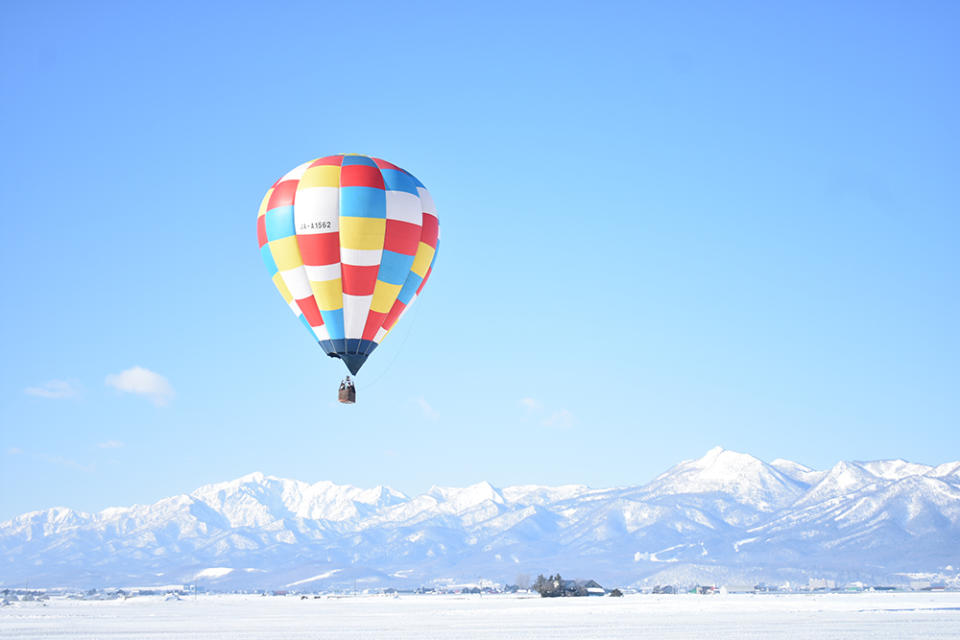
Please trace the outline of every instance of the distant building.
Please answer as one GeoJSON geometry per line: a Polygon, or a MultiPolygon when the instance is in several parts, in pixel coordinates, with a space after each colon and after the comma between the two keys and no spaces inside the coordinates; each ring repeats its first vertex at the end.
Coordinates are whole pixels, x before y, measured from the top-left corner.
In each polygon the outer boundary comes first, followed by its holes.
{"type": "Polygon", "coordinates": [[[547,578],[539,575],[533,590],[539,592],[542,597],[562,597],[601,596],[606,595],[606,590],[594,580],[564,580],[558,575],[547,578]]]}
{"type": "Polygon", "coordinates": [[[586,581],[578,581],[577,586],[586,591],[588,596],[603,596],[606,594],[606,590],[594,580],[588,580],[586,581]]]}
{"type": "Polygon", "coordinates": [[[828,590],[836,588],[836,581],[828,579],[812,578],[808,580],[808,588],[813,591],[820,590],[828,590]]]}
{"type": "Polygon", "coordinates": [[[721,594],[750,594],[758,592],[756,587],[757,586],[732,584],[733,585],[727,585],[721,586],[720,591],[721,594]]]}

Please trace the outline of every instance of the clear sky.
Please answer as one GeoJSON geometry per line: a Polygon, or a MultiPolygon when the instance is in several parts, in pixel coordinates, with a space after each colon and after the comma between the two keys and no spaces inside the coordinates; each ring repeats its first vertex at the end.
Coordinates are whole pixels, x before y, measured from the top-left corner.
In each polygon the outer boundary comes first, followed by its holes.
{"type": "Polygon", "coordinates": [[[56,504],[87,510],[154,500],[250,472],[421,492],[434,485],[584,483],[596,487],[643,483],[681,459],[697,457],[716,444],[769,460],[781,456],[823,469],[839,460],[900,457],[931,464],[960,459],[960,9],[955,2],[242,3],[7,3],[0,12],[0,177],[5,208],[0,358],[0,519],[56,504]],[[409,169],[431,190],[439,211],[443,247],[424,295],[361,371],[355,407],[333,401],[345,369],[314,344],[269,281],[258,251],[254,219],[263,194],[279,176],[305,160],[342,151],[376,155],[409,169]]]}

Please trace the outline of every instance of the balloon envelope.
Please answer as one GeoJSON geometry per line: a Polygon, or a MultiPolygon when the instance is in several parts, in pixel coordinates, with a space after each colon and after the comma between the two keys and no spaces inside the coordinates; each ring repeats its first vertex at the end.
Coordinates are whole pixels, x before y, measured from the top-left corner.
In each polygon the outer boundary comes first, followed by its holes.
{"type": "Polygon", "coordinates": [[[438,218],[430,193],[412,174],[384,160],[363,155],[343,154],[316,159],[298,166],[278,180],[265,195],[258,212],[257,231],[261,254],[273,281],[287,303],[329,356],[340,358],[354,375],[420,293],[431,274],[439,242],[438,218]]]}

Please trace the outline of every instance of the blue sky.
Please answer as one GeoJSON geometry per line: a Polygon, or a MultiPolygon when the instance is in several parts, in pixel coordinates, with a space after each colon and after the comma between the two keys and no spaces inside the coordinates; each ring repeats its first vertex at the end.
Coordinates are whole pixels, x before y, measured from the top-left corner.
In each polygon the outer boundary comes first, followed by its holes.
{"type": "Polygon", "coordinates": [[[957,5],[948,2],[660,3],[302,3],[53,3],[7,5],[0,20],[2,173],[7,241],[0,258],[5,304],[0,320],[0,518],[59,504],[87,510],[148,501],[256,470],[287,477],[422,491],[434,485],[543,483],[636,484],[717,444],[768,459],[786,457],[821,468],[841,459],[903,458],[931,464],[960,458],[960,195],[957,5]],[[300,162],[339,151],[373,154],[408,168],[431,189],[440,215],[443,249],[423,296],[362,370],[353,408],[332,401],[344,370],[311,342],[269,281],[257,250],[255,219],[261,197],[274,180],[300,162]]]}

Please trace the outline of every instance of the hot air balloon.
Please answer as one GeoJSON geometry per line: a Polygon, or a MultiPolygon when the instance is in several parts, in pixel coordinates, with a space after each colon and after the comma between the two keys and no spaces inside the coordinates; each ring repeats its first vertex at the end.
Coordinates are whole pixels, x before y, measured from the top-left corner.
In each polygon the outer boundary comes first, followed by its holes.
{"type": "MultiPolygon", "coordinates": [[[[340,359],[354,376],[419,295],[430,276],[437,253],[439,237],[438,215],[429,192],[412,174],[387,161],[363,155],[343,154],[319,158],[297,166],[274,183],[263,198],[257,217],[257,233],[261,254],[275,286],[293,311],[328,356],[340,359]]],[[[350,376],[340,385],[339,400],[352,403],[356,396],[350,376]]]]}

